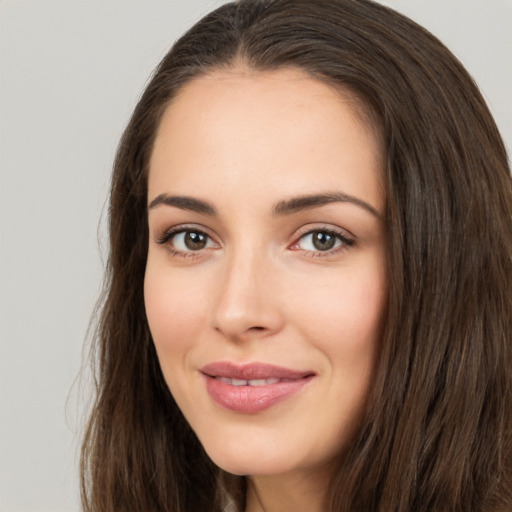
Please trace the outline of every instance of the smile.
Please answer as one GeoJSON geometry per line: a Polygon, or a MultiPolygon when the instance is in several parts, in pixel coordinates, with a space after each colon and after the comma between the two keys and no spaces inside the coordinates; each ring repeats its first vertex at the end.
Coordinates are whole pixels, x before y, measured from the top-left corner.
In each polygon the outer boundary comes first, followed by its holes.
{"type": "Polygon", "coordinates": [[[279,379],[275,378],[263,379],[254,379],[250,380],[238,379],[232,379],[225,377],[214,377],[225,383],[235,386],[261,386],[277,384],[277,383],[282,382],[290,381],[290,379],[279,379]]]}
{"type": "Polygon", "coordinates": [[[211,399],[222,408],[234,412],[246,414],[254,414],[266,410],[295,395],[307,386],[316,375],[311,371],[299,371],[262,363],[253,363],[239,366],[228,362],[220,362],[207,365],[201,369],[205,382],[206,389],[211,399]]]}

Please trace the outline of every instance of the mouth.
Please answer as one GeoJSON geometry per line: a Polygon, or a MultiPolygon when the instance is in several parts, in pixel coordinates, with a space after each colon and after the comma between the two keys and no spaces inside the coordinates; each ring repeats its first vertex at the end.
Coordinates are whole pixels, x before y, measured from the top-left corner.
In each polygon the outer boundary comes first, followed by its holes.
{"type": "Polygon", "coordinates": [[[260,379],[254,379],[248,380],[232,378],[224,377],[213,377],[227,384],[235,386],[261,386],[277,384],[281,382],[289,382],[293,379],[280,379],[276,378],[260,379]]]}
{"type": "Polygon", "coordinates": [[[216,404],[223,408],[237,413],[252,414],[264,411],[295,395],[307,386],[317,375],[311,371],[300,371],[263,363],[253,363],[242,365],[237,365],[227,362],[217,362],[205,366],[200,371],[204,377],[207,391],[209,395],[216,404]]]}

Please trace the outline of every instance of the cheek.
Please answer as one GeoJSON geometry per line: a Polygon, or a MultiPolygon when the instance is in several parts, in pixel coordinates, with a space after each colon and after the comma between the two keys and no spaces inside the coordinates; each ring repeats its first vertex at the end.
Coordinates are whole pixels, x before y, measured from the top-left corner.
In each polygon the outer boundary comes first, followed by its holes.
{"type": "Polygon", "coordinates": [[[317,308],[315,323],[317,327],[315,334],[315,342],[326,358],[331,372],[331,387],[327,393],[332,404],[333,415],[338,419],[333,420],[333,425],[338,424],[341,428],[334,433],[343,442],[347,441],[355,431],[363,413],[373,378],[382,334],[383,319],[387,303],[387,290],[384,272],[355,271],[346,275],[342,286],[330,287],[324,291],[323,308],[317,308]]]}
{"type": "Polygon", "coordinates": [[[297,301],[295,307],[297,323],[309,341],[322,355],[329,385],[324,394],[333,416],[332,426],[334,439],[338,438],[345,442],[357,426],[364,410],[374,373],[382,333],[383,321],[387,303],[387,289],[384,265],[363,265],[345,270],[340,278],[327,280],[317,287],[307,286],[312,291],[307,300],[297,301]]]}
{"type": "Polygon", "coordinates": [[[146,272],[144,284],[144,294],[147,319],[157,352],[161,360],[172,363],[174,357],[187,350],[194,339],[198,339],[198,334],[203,327],[205,311],[204,302],[196,289],[190,281],[182,283],[167,269],[159,269],[148,265],[146,272]],[[165,354],[165,358],[160,357],[165,354]]]}
{"type": "Polygon", "coordinates": [[[301,319],[302,325],[309,326],[309,331],[318,333],[314,336],[320,343],[332,343],[331,350],[346,350],[349,354],[353,348],[355,355],[358,349],[372,348],[381,336],[382,322],[387,301],[387,289],[384,269],[379,266],[361,266],[361,268],[354,268],[348,269],[338,278],[314,284],[306,284],[308,293],[296,294],[295,308],[297,318],[301,319]]]}

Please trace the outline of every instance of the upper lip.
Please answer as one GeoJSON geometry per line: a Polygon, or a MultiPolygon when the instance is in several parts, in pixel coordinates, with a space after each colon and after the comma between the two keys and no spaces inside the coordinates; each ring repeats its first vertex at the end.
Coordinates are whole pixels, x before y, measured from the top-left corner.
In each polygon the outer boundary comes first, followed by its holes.
{"type": "Polygon", "coordinates": [[[296,370],[265,363],[258,362],[242,364],[236,364],[225,361],[209,363],[200,369],[202,373],[211,377],[222,377],[234,379],[252,380],[255,379],[269,379],[273,378],[280,379],[298,379],[308,377],[314,375],[314,371],[308,371],[296,370]]]}

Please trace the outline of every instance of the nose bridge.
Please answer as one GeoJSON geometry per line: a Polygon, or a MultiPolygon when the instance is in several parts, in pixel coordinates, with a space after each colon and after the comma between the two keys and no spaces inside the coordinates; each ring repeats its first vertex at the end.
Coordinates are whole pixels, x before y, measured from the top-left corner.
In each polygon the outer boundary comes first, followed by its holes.
{"type": "Polygon", "coordinates": [[[279,329],[280,323],[280,313],[277,298],[271,285],[273,273],[272,264],[269,256],[265,251],[253,246],[247,245],[231,249],[226,256],[218,285],[218,292],[213,314],[214,327],[228,337],[241,337],[257,333],[266,335],[279,329]]]}

